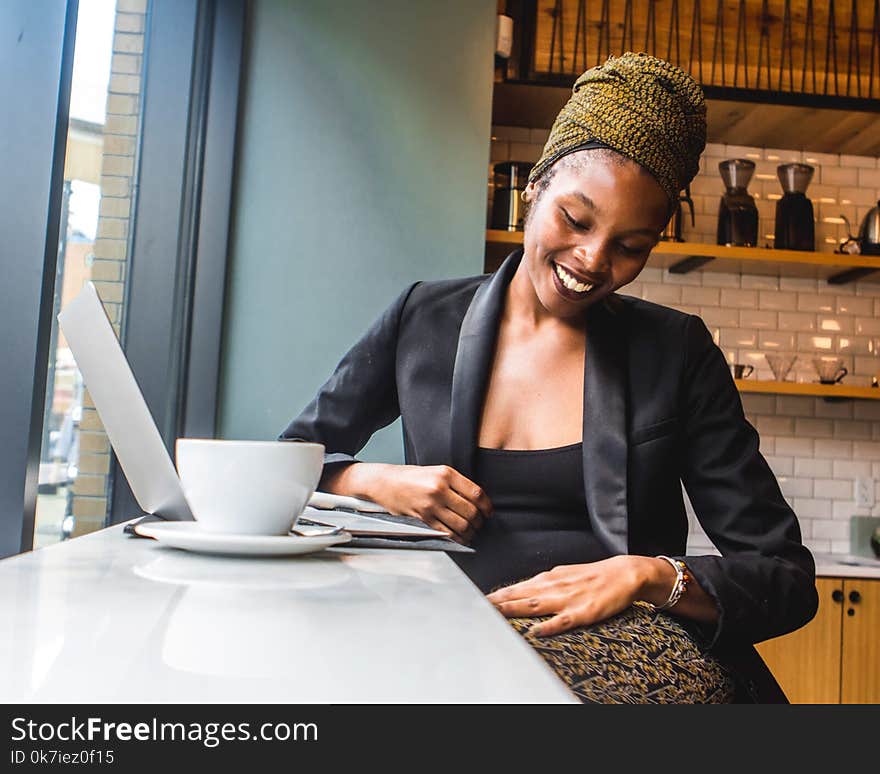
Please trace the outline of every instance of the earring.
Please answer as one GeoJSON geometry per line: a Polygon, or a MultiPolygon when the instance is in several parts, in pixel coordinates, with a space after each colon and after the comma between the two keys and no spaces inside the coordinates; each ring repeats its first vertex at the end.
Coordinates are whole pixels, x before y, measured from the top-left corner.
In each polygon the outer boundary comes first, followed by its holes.
{"type": "Polygon", "coordinates": [[[527,202],[526,190],[522,190],[520,194],[520,198],[523,203],[527,202]]]}

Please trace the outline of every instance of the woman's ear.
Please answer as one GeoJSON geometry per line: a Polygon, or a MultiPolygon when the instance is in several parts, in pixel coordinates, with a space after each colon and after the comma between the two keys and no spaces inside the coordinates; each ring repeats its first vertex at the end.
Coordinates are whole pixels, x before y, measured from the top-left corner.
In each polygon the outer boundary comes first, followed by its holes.
{"type": "Polygon", "coordinates": [[[534,182],[529,182],[525,188],[522,192],[520,197],[523,202],[531,204],[534,200],[535,195],[536,187],[534,182]]]}

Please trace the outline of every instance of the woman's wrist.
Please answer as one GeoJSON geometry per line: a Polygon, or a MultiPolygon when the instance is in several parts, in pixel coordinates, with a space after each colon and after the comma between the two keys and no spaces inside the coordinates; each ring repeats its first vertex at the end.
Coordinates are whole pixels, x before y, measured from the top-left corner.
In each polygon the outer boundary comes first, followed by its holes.
{"type": "Polygon", "coordinates": [[[655,557],[638,557],[639,563],[637,576],[638,580],[635,599],[641,601],[648,602],[659,607],[666,603],[675,584],[677,575],[671,563],[664,559],[655,557]]]}
{"type": "Polygon", "coordinates": [[[376,501],[377,496],[381,496],[381,489],[383,476],[389,466],[382,463],[372,463],[356,462],[346,466],[327,479],[324,485],[326,491],[335,494],[344,495],[376,501]]]}

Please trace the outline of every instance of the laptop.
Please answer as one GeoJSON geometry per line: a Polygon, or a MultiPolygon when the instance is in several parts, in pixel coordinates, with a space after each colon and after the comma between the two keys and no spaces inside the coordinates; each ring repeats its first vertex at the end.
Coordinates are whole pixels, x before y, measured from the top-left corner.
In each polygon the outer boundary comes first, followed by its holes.
{"type": "MultiPolygon", "coordinates": [[[[134,535],[137,524],[157,520],[193,520],[177,473],[96,290],[92,282],[86,282],[81,291],[58,315],[58,321],[75,359],[120,465],[139,507],[147,516],[127,525],[124,531],[134,535]]],[[[401,541],[419,540],[428,549],[441,540],[444,550],[472,550],[448,547],[445,533],[432,529],[410,517],[390,515],[374,503],[317,491],[300,518],[301,522],[342,527],[353,535],[368,538],[396,538],[401,541]]]]}

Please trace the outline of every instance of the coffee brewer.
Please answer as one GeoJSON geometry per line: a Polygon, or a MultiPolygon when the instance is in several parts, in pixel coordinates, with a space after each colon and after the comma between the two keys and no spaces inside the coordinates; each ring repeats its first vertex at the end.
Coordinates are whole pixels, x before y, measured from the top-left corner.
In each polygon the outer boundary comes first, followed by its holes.
{"type": "Polygon", "coordinates": [[[523,231],[524,205],[521,199],[521,195],[527,184],[529,174],[533,166],[532,162],[506,161],[494,165],[494,195],[491,220],[491,228],[495,229],[513,231],[523,231]]]}
{"type": "Polygon", "coordinates": [[[804,194],[813,176],[814,168],[810,165],[799,163],[788,163],[777,166],[777,175],[784,192],[783,197],[777,201],[776,207],[774,248],[781,249],[815,251],[814,213],[812,203],[804,194]]]}
{"type": "Polygon", "coordinates": [[[746,189],[755,169],[755,163],[746,159],[729,159],[719,163],[719,170],[727,190],[720,200],[717,230],[717,245],[756,247],[758,239],[758,211],[753,198],[746,189]]]}

